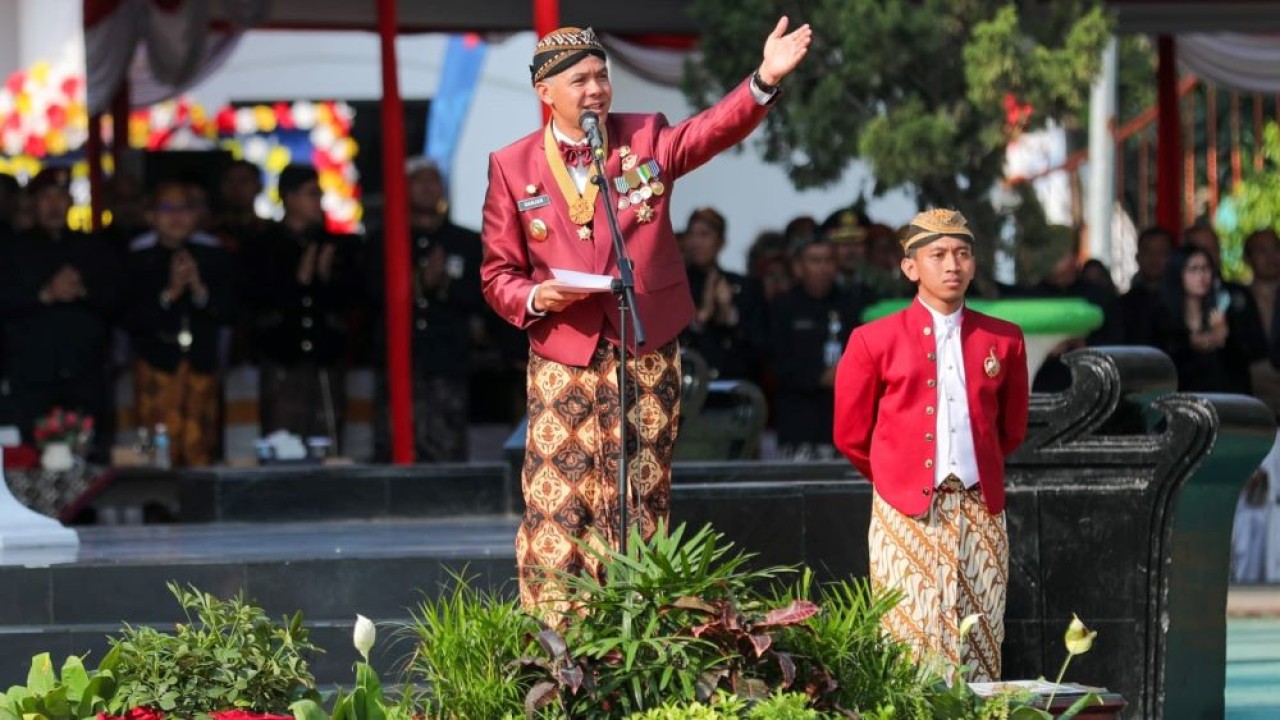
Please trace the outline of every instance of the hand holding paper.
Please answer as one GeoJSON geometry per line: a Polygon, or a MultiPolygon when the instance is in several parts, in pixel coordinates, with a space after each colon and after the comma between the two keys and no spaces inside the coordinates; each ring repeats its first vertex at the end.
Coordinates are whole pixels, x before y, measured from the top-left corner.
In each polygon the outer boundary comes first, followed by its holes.
{"type": "Polygon", "coordinates": [[[566,291],[585,293],[607,292],[611,291],[614,278],[609,275],[600,275],[559,268],[551,268],[554,280],[547,283],[566,291]]]}

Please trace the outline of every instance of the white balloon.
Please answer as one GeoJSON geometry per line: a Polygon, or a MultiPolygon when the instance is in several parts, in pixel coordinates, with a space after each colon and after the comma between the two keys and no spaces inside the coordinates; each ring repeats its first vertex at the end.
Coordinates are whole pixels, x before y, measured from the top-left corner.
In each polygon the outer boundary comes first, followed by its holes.
{"type": "Polygon", "coordinates": [[[332,129],[326,126],[321,125],[313,128],[310,134],[311,141],[314,146],[323,150],[327,151],[334,142],[334,134],[332,129]]]}
{"type": "Polygon", "coordinates": [[[314,125],[317,118],[317,112],[314,104],[309,101],[298,101],[293,104],[292,109],[293,122],[296,127],[303,130],[310,130],[314,125]]]}
{"type": "Polygon", "coordinates": [[[244,143],[243,150],[244,158],[256,164],[264,164],[270,151],[270,144],[266,139],[260,136],[254,136],[246,139],[244,143]]]}
{"type": "Polygon", "coordinates": [[[235,111],[235,128],[237,133],[243,135],[252,134],[258,130],[252,109],[248,107],[241,107],[235,111]]]}

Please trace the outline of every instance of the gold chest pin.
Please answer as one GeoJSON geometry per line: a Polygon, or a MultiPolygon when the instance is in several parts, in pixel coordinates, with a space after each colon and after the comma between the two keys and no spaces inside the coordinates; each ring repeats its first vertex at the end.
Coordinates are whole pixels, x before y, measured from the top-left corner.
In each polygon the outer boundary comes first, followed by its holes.
{"type": "Polygon", "coordinates": [[[995,347],[990,347],[989,354],[984,360],[983,367],[987,376],[994,378],[1000,373],[1001,365],[995,353],[995,347]]]}
{"type": "Polygon", "coordinates": [[[533,219],[529,226],[529,233],[533,240],[541,242],[546,239],[548,232],[547,224],[541,219],[533,219]]]}

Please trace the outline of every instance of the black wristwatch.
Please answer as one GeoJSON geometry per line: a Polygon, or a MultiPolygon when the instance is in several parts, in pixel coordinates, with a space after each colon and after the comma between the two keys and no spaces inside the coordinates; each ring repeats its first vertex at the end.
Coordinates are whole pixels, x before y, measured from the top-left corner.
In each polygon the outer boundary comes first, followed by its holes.
{"type": "Polygon", "coordinates": [[[765,94],[773,94],[777,92],[780,86],[776,85],[771,85],[764,82],[758,70],[753,73],[752,82],[756,89],[765,94]]]}

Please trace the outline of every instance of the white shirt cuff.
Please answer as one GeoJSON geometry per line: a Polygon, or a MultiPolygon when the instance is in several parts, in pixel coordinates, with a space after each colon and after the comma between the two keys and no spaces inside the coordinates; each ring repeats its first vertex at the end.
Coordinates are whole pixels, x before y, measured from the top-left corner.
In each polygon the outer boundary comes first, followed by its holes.
{"type": "Polygon", "coordinates": [[[750,91],[757,104],[762,106],[769,104],[778,93],[777,87],[771,92],[766,93],[759,88],[755,82],[749,80],[748,83],[750,91]]]}
{"type": "Polygon", "coordinates": [[[545,317],[547,313],[536,311],[534,307],[534,297],[537,291],[538,285],[535,285],[531,290],[527,298],[526,305],[526,309],[529,314],[535,317],[545,317]]]}

